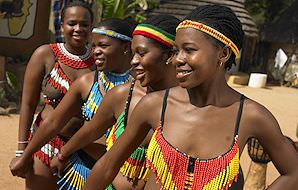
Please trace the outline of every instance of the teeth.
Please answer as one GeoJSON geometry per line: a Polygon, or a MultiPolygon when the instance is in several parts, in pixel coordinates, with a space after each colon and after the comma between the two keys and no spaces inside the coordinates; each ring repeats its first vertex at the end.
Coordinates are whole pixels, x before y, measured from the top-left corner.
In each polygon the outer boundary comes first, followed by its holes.
{"type": "Polygon", "coordinates": [[[192,72],[190,71],[183,71],[179,73],[186,74],[192,72]]]}

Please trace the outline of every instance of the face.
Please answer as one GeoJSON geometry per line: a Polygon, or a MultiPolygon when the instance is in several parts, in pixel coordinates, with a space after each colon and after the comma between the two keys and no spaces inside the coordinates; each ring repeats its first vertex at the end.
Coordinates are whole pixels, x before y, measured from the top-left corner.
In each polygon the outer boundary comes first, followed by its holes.
{"type": "Polygon", "coordinates": [[[220,48],[215,47],[212,43],[211,40],[206,37],[204,33],[195,29],[191,28],[187,28],[183,29],[179,29],[176,34],[176,47],[174,48],[175,54],[173,61],[176,67],[176,77],[178,80],[180,86],[189,89],[200,85],[204,82],[212,79],[218,70],[218,65],[220,54],[220,48]]]}
{"type": "Polygon", "coordinates": [[[75,7],[70,7],[65,10],[65,13],[64,18],[61,24],[61,29],[64,35],[64,38],[67,45],[77,48],[77,47],[81,47],[85,46],[88,40],[91,30],[91,18],[90,14],[87,9],[84,8],[80,6],[73,6],[75,7]]]}
{"type": "Polygon", "coordinates": [[[163,79],[167,75],[166,70],[166,62],[168,58],[168,52],[162,50],[160,46],[156,43],[155,43],[150,39],[141,35],[134,35],[132,42],[132,46],[133,58],[131,62],[136,75],[136,80],[139,80],[143,87],[148,86],[153,86],[163,79]]]}
{"type": "MultiPolygon", "coordinates": [[[[115,38],[111,37],[105,35],[92,33],[92,44],[93,56],[96,64],[99,71],[105,71],[118,72],[123,67],[123,63],[126,58],[123,56],[128,56],[128,51],[129,45],[126,44],[115,38]]],[[[100,29],[109,29],[104,27],[100,27],[100,29]]]]}

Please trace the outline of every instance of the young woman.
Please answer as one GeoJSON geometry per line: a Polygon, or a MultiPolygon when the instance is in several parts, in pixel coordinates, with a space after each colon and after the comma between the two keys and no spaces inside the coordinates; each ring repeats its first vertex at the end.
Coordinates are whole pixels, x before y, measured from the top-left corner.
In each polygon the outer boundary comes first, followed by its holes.
{"type": "MultiPolygon", "coordinates": [[[[63,171],[67,159],[72,153],[85,146],[89,143],[102,136],[107,129],[113,126],[107,140],[108,150],[125,129],[127,121],[130,117],[132,111],[137,103],[142,97],[151,92],[172,87],[177,85],[175,77],[175,69],[171,63],[172,49],[174,42],[174,38],[179,20],[173,16],[163,15],[157,15],[148,19],[143,23],[137,26],[133,33],[132,47],[132,51],[134,55],[131,63],[135,72],[135,81],[122,85],[116,87],[107,93],[97,112],[91,121],[84,126],[62,147],[61,152],[58,157],[53,159],[50,166],[55,170],[63,171]]],[[[146,167],[145,158],[148,143],[150,139],[150,134],[125,163],[111,185],[107,189],[125,190],[130,189],[138,190],[143,188],[148,176],[149,171],[146,167]]]]}
{"type": "MultiPolygon", "coordinates": [[[[87,121],[92,118],[100,103],[104,94],[109,90],[115,86],[126,82],[131,78],[129,72],[131,56],[130,44],[133,27],[127,22],[119,19],[108,19],[101,22],[92,32],[93,56],[97,67],[97,71],[85,75],[75,81],[67,94],[51,115],[44,119],[40,127],[37,131],[21,157],[16,160],[14,159],[11,164],[11,170],[14,175],[20,176],[27,172],[26,166],[30,160],[32,154],[42,147],[35,155],[39,155],[39,159],[44,159],[48,167],[49,165],[49,161],[60,149],[64,142],[65,141],[59,142],[56,141],[47,143],[51,138],[58,134],[58,136],[66,140],[72,136],[77,131],[81,125],[67,129],[72,133],[65,133],[65,126],[74,116],[79,115],[81,119],[81,114],[87,121]],[[45,155],[46,152],[48,156],[45,155]]],[[[92,162],[92,160],[88,154],[90,154],[94,157],[99,157],[105,150],[105,148],[97,144],[92,144],[85,149],[85,151],[81,151],[78,153],[79,157],[76,161],[78,162],[82,159],[87,158],[88,162],[92,162]]]]}
{"type": "Polygon", "coordinates": [[[113,146],[94,166],[83,189],[87,190],[104,189],[113,179],[124,162],[129,156],[141,143],[152,129],[155,131],[148,147],[146,161],[152,171],[144,189],[150,190],[165,189],[169,190],[200,189],[216,190],[223,189],[243,189],[243,177],[240,172],[240,156],[248,139],[255,136],[264,147],[281,175],[268,189],[284,189],[291,190],[297,188],[298,170],[298,155],[293,146],[283,136],[276,120],[268,110],[256,102],[247,98],[228,86],[225,79],[225,68],[229,68],[239,54],[243,39],[243,33],[241,24],[232,10],[226,7],[217,5],[206,5],[198,8],[191,12],[177,28],[175,49],[176,53],[173,62],[176,66],[176,77],[179,83],[179,87],[175,87],[167,90],[151,93],[143,98],[134,109],[131,115],[126,129],[113,146]]]}
{"type": "MultiPolygon", "coordinates": [[[[17,161],[19,156],[22,154],[28,143],[29,137],[35,131],[29,132],[34,116],[35,111],[40,99],[40,93],[43,92],[45,105],[35,120],[33,129],[37,129],[41,122],[48,117],[59,103],[75,79],[95,69],[91,49],[86,46],[90,34],[93,17],[91,9],[83,3],[77,2],[68,4],[63,10],[61,14],[62,23],[61,24],[61,29],[64,35],[65,43],[60,43],[41,46],[35,50],[28,63],[25,75],[21,109],[19,126],[18,149],[16,152],[16,157],[13,162],[17,161]]],[[[25,166],[28,171],[26,176],[20,173],[20,177],[26,177],[26,189],[52,189],[56,187],[56,179],[51,174],[50,169],[45,165],[49,164],[50,151],[46,150],[41,150],[35,154],[34,160],[30,159],[27,163],[34,162],[25,166]]],[[[83,120],[79,117],[73,117],[65,126],[64,135],[71,134],[71,128],[78,128],[83,124],[83,120]]],[[[49,142],[53,148],[61,148],[63,139],[56,137],[49,142]]],[[[18,176],[18,173],[13,174],[18,176]]]]}

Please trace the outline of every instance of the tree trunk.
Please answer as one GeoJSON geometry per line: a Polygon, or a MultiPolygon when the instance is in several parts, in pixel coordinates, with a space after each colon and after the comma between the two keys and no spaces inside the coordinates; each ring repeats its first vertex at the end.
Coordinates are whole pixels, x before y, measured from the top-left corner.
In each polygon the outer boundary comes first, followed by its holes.
{"type": "Polygon", "coordinates": [[[245,190],[264,190],[266,186],[266,176],[267,164],[259,163],[257,163],[253,161],[251,161],[251,162],[247,176],[245,180],[244,189],[245,190]]]}
{"type": "Polygon", "coordinates": [[[5,80],[5,58],[4,56],[0,56],[0,91],[1,89],[4,90],[5,80]]]}

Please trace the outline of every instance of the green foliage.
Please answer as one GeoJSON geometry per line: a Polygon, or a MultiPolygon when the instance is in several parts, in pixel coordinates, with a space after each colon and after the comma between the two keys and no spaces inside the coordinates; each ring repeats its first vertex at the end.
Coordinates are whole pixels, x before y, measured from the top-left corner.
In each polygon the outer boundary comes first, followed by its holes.
{"type": "Polygon", "coordinates": [[[6,79],[8,84],[13,90],[17,91],[19,88],[19,87],[16,76],[12,73],[7,71],[6,74],[6,79]]]}
{"type": "Polygon", "coordinates": [[[279,17],[282,12],[292,4],[293,0],[245,0],[245,6],[248,11],[249,11],[253,18],[256,23],[261,26],[268,23],[273,21],[279,17]]]}
{"type": "Polygon", "coordinates": [[[148,8],[152,8],[157,6],[158,5],[158,1],[154,0],[126,0],[98,0],[99,4],[101,4],[103,8],[103,13],[102,18],[112,18],[110,17],[117,18],[121,18],[123,19],[131,17],[132,18],[136,21],[139,22],[143,21],[146,18],[139,13],[141,11],[147,10],[148,8]]]}

